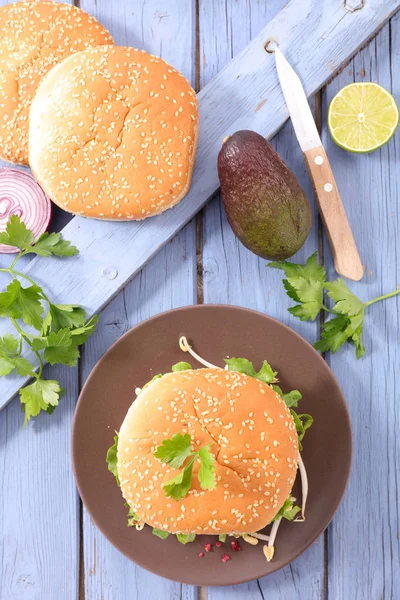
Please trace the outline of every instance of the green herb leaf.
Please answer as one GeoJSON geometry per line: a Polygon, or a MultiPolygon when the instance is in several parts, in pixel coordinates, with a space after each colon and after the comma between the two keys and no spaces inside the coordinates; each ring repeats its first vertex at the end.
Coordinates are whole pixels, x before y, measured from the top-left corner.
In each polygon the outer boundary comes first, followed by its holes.
{"type": "Polygon", "coordinates": [[[192,370],[192,366],[188,363],[183,361],[177,363],[172,366],[172,372],[178,372],[188,370],[192,370]]]}
{"type": "Polygon", "coordinates": [[[193,466],[196,458],[195,455],[187,464],[183,470],[175,477],[168,481],[164,485],[164,492],[167,497],[171,497],[175,500],[180,500],[186,496],[191,487],[193,466]]]}
{"type": "Polygon", "coordinates": [[[181,433],[177,433],[170,439],[165,439],[159,447],[155,450],[154,456],[162,462],[169,464],[173,468],[180,468],[188,457],[193,454],[191,447],[191,439],[189,434],[182,435],[181,433]]]}
{"type": "Polygon", "coordinates": [[[220,542],[224,543],[226,541],[227,535],[225,534],[220,534],[218,537],[220,542]]]}
{"type": "Polygon", "coordinates": [[[170,534],[169,532],[153,527],[152,532],[153,534],[162,539],[166,539],[170,534]]]}
{"type": "Polygon", "coordinates": [[[4,376],[7,375],[13,371],[15,367],[15,361],[12,359],[5,357],[0,357],[0,376],[4,376]]]}
{"type": "Polygon", "coordinates": [[[198,478],[200,486],[203,490],[211,490],[215,489],[216,485],[215,462],[215,458],[211,451],[212,444],[204,446],[198,451],[198,455],[200,462],[200,468],[198,474],[198,478]]]}
{"type": "Polygon", "coordinates": [[[0,316],[6,316],[17,319],[21,317],[27,325],[32,326],[36,329],[40,330],[42,326],[42,318],[43,308],[41,304],[41,288],[36,285],[32,285],[24,289],[16,278],[8,284],[5,292],[0,293],[0,316]]]}
{"type": "Polygon", "coordinates": [[[10,334],[6,334],[2,337],[0,337],[0,354],[5,357],[13,357],[17,354],[19,346],[18,339],[14,336],[10,334]]]}
{"type": "Polygon", "coordinates": [[[333,299],[336,303],[334,307],[335,312],[351,317],[359,314],[365,307],[364,303],[356,296],[352,293],[342,279],[337,279],[335,282],[326,282],[325,287],[328,291],[328,296],[333,299]]]}
{"type": "Polygon", "coordinates": [[[299,441],[299,449],[302,450],[302,446],[301,441],[303,440],[306,430],[310,428],[313,422],[313,417],[308,414],[298,414],[292,409],[290,409],[290,413],[291,413],[295,424],[297,433],[299,441]]]}
{"type": "Polygon", "coordinates": [[[192,533],[188,534],[176,534],[177,539],[180,543],[185,544],[189,543],[194,541],[196,537],[196,534],[192,533]]]}
{"type": "Polygon", "coordinates": [[[108,470],[115,476],[118,486],[120,486],[120,482],[118,474],[117,465],[117,456],[118,438],[119,438],[118,433],[114,436],[114,443],[108,450],[106,456],[106,461],[108,465],[108,470]]]}
{"type": "Polygon", "coordinates": [[[280,518],[283,518],[290,521],[293,521],[295,517],[302,509],[298,506],[294,506],[295,498],[289,496],[285,501],[281,508],[275,516],[273,520],[274,521],[280,518]]]}
{"type": "Polygon", "coordinates": [[[37,416],[41,410],[46,410],[50,407],[54,407],[58,405],[59,399],[63,391],[58,382],[54,380],[48,380],[38,379],[33,383],[21,389],[20,394],[21,402],[24,407],[25,418],[24,425],[33,417],[37,416]]]}
{"type": "Polygon", "coordinates": [[[324,268],[318,264],[317,256],[316,252],[309,257],[305,265],[302,265],[285,261],[273,262],[269,263],[269,267],[280,269],[284,271],[286,278],[283,282],[285,288],[288,296],[300,304],[289,309],[289,312],[302,320],[314,320],[323,306],[323,291],[326,279],[326,272],[324,268]]]}
{"type": "Polygon", "coordinates": [[[84,326],[86,318],[86,311],[81,307],[76,305],[64,304],[50,304],[51,326],[55,333],[61,329],[68,328],[70,329],[84,326]]]}
{"type": "Polygon", "coordinates": [[[43,355],[45,360],[52,365],[57,364],[62,364],[70,366],[75,366],[80,355],[76,346],[72,342],[71,331],[67,328],[58,330],[57,332],[51,331],[49,335],[45,338],[46,342],[46,346],[43,355]]]}
{"type": "Polygon", "coordinates": [[[68,241],[62,239],[61,233],[50,233],[46,232],[41,235],[34,246],[30,245],[26,247],[27,252],[46,257],[53,255],[58,256],[72,256],[78,254],[79,250],[68,241]]]}
{"type": "Polygon", "coordinates": [[[276,385],[272,385],[271,387],[273,388],[284,401],[288,407],[289,408],[297,407],[298,405],[299,400],[302,398],[302,394],[297,390],[293,390],[285,394],[282,391],[280,387],[276,385]]]}
{"type": "Polygon", "coordinates": [[[34,369],[32,364],[26,359],[21,357],[18,357],[14,359],[15,367],[17,371],[18,374],[22,376],[32,376],[34,372],[34,369]]]}
{"type": "Polygon", "coordinates": [[[156,374],[155,376],[141,388],[141,392],[142,392],[152,384],[155,380],[159,379],[164,375],[162,374],[156,374]]]}
{"type": "Polygon", "coordinates": [[[0,233],[0,243],[6,245],[18,247],[21,251],[34,243],[34,238],[32,232],[26,228],[25,224],[20,219],[17,215],[12,215],[9,220],[6,227],[6,231],[0,233]]]}
{"type": "Polygon", "coordinates": [[[254,367],[251,361],[247,359],[243,358],[231,358],[229,359],[225,359],[225,363],[226,362],[230,371],[236,371],[247,375],[260,380],[268,384],[274,380],[277,372],[273,371],[269,363],[265,360],[263,361],[261,369],[257,372],[254,367]]]}
{"type": "Polygon", "coordinates": [[[134,510],[130,507],[128,503],[125,503],[125,505],[128,509],[127,522],[128,527],[132,527],[136,525],[140,520],[139,517],[134,510]]]}
{"type": "Polygon", "coordinates": [[[72,342],[76,347],[86,342],[89,337],[95,332],[98,321],[98,315],[93,315],[83,326],[71,329],[72,342]]]}

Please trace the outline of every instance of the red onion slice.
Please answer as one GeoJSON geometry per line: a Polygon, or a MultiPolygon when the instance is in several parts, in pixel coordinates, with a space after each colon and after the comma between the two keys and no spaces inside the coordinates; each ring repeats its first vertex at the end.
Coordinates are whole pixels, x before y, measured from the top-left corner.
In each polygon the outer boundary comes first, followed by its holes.
{"type": "MultiPolygon", "coordinates": [[[[23,170],[11,167],[4,167],[0,169],[0,231],[5,231],[8,220],[13,215],[17,215],[32,232],[36,241],[44,231],[46,231],[49,225],[51,217],[51,202],[33,176],[23,170]]],[[[19,253],[18,248],[0,244],[0,253],[19,253]]]]}

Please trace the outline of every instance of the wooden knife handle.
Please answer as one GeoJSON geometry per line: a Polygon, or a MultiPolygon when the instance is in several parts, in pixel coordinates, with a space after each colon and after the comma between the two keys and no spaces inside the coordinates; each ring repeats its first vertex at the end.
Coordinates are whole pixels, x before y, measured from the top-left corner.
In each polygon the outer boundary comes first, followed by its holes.
{"type": "Polygon", "coordinates": [[[321,215],[328,234],[333,254],[336,271],[347,278],[357,281],[361,279],[364,272],[356,245],[336,183],[324,147],[320,147],[305,151],[304,155],[308,170],[313,183],[321,215]]]}

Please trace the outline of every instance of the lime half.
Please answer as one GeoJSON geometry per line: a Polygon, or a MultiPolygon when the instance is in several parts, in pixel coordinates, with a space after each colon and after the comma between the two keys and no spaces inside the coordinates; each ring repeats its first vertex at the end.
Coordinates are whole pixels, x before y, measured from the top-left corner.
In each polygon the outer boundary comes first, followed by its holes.
{"type": "Polygon", "coordinates": [[[336,144],[349,151],[363,153],[372,151],[384,145],[392,136],[398,124],[399,118],[399,112],[394,97],[379,84],[368,82],[350,84],[339,91],[330,104],[328,114],[328,126],[332,137],[336,144]]]}

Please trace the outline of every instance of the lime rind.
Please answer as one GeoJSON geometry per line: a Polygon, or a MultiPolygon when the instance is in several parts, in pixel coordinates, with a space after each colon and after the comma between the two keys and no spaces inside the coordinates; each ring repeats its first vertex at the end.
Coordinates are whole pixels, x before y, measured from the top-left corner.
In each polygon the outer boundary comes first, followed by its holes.
{"type": "Polygon", "coordinates": [[[384,88],[378,84],[370,82],[352,83],[338,92],[331,102],[328,111],[328,127],[333,140],[339,146],[348,151],[356,153],[369,153],[381,147],[391,139],[398,125],[399,119],[399,111],[394,97],[384,88]],[[359,121],[359,115],[365,115],[365,120],[359,121]]]}

